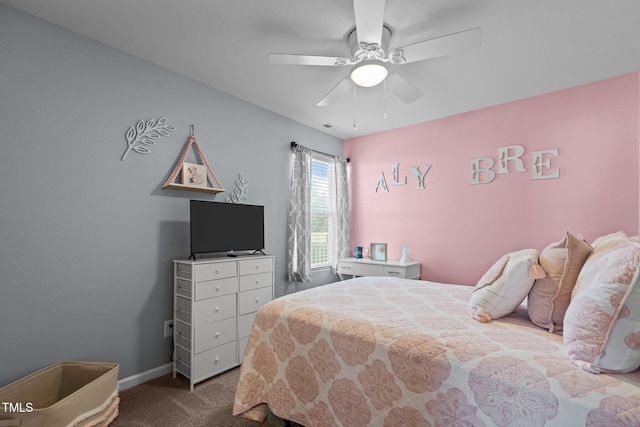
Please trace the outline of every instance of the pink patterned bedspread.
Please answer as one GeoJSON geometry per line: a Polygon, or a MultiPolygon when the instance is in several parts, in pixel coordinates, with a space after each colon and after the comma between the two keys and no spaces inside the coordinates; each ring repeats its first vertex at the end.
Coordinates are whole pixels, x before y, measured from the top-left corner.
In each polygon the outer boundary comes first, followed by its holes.
{"type": "Polygon", "coordinates": [[[470,318],[467,306],[473,287],[391,278],[363,277],[307,290],[279,298],[262,307],[257,314],[245,353],[232,413],[262,422],[268,411],[308,427],[407,426],[640,426],[640,371],[620,375],[590,374],[575,367],[565,354],[562,338],[532,324],[523,308],[508,317],[483,325],[470,318]]]}

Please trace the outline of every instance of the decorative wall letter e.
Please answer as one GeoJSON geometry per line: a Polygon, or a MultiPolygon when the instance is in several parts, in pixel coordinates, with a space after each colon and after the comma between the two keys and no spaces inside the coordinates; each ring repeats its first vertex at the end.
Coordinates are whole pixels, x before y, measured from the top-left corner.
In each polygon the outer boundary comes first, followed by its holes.
{"type": "Polygon", "coordinates": [[[545,176],[543,169],[545,168],[549,169],[551,160],[548,157],[547,160],[543,161],[543,156],[546,154],[550,154],[555,156],[559,155],[559,149],[549,149],[545,150],[540,150],[531,152],[533,160],[532,175],[531,179],[551,179],[559,177],[559,168],[556,168],[555,171],[545,176]]]}
{"type": "Polygon", "coordinates": [[[165,136],[168,136],[169,131],[175,130],[175,127],[165,122],[168,120],[165,118],[159,118],[156,123],[153,118],[146,121],[140,120],[136,125],[129,128],[125,135],[128,147],[120,161],[124,161],[131,149],[140,154],[147,154],[151,152],[146,146],[156,145],[154,139],[165,136]]]}

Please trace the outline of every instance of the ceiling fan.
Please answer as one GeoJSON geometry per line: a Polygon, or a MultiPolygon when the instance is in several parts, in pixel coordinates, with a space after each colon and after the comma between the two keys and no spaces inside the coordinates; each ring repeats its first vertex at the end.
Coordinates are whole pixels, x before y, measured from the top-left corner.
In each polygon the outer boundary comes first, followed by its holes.
{"type": "Polygon", "coordinates": [[[458,53],[480,47],[482,32],[479,27],[415,43],[388,51],[389,42],[392,35],[390,29],[383,23],[385,4],[385,0],[353,0],[356,26],[347,37],[347,43],[351,53],[351,58],[342,57],[270,53],[269,58],[270,64],[291,65],[303,65],[341,67],[351,66],[351,72],[325,95],[316,105],[327,106],[333,104],[355,85],[365,87],[375,86],[386,80],[386,84],[392,92],[405,102],[410,103],[420,98],[424,93],[386,64],[400,65],[458,53]]]}

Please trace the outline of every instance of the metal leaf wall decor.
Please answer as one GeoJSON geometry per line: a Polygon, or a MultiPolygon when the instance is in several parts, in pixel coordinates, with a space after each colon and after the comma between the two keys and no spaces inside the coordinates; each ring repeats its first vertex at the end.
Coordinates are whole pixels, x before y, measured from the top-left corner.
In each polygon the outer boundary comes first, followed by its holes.
{"type": "Polygon", "coordinates": [[[242,173],[240,173],[238,178],[235,183],[235,187],[233,191],[227,201],[236,204],[245,203],[248,199],[248,185],[249,181],[246,179],[242,173]]]}
{"type": "Polygon", "coordinates": [[[121,160],[124,161],[131,150],[132,150],[140,154],[147,154],[151,152],[148,146],[155,145],[155,139],[168,136],[170,131],[175,130],[175,127],[167,123],[167,118],[160,118],[156,120],[150,119],[146,121],[140,120],[136,125],[129,128],[126,132],[125,137],[127,144],[127,148],[121,160]]]}

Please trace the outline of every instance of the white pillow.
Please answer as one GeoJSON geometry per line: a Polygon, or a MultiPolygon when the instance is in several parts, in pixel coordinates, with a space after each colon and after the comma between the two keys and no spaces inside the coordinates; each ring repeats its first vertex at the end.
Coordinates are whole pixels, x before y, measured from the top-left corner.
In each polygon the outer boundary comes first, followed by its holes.
{"type": "Polygon", "coordinates": [[[605,372],[609,373],[630,372],[640,367],[640,244],[636,239],[617,234],[612,238],[600,239],[579,274],[571,301],[564,318],[564,342],[569,356],[573,363],[584,370],[594,373],[605,372]]]}
{"type": "Polygon", "coordinates": [[[510,314],[521,304],[531,289],[535,279],[545,275],[538,263],[539,252],[534,249],[525,249],[504,255],[485,273],[477,284],[470,299],[469,306],[470,313],[473,318],[481,322],[487,322],[510,314]]]}

